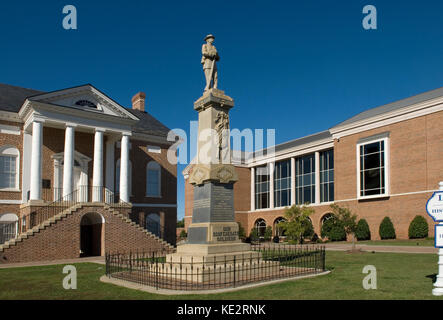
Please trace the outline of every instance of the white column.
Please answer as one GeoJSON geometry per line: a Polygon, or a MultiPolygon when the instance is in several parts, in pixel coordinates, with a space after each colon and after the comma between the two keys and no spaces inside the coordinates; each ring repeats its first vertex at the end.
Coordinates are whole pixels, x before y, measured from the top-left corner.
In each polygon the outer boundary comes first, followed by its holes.
{"type": "Polygon", "coordinates": [[[74,125],[67,124],[65,131],[64,159],[63,170],[63,196],[64,200],[72,200],[71,195],[73,191],[73,176],[74,156],[75,136],[74,125]]]}
{"type": "MultiPolygon", "coordinates": [[[[443,249],[439,247],[438,254],[439,257],[438,262],[438,273],[435,284],[434,285],[435,288],[432,290],[432,294],[436,296],[442,296],[443,294],[443,249]]],[[[439,183],[439,190],[443,192],[443,181],[439,183]]],[[[440,222],[439,225],[443,225],[443,222],[440,222]]]]}
{"type": "Polygon", "coordinates": [[[295,204],[296,204],[296,163],[295,158],[291,158],[291,206],[295,204]]]}
{"type": "Polygon", "coordinates": [[[115,142],[116,141],[109,137],[106,143],[106,170],[105,183],[106,189],[105,193],[106,197],[105,201],[108,203],[113,202],[114,188],[115,166],[114,167],[115,159],[115,142]]]}
{"type": "Polygon", "coordinates": [[[255,169],[253,166],[251,169],[251,204],[250,210],[253,211],[255,210],[255,169]]]}
{"type": "Polygon", "coordinates": [[[94,144],[94,148],[93,171],[93,191],[92,193],[93,197],[92,202],[103,202],[103,191],[102,193],[103,185],[103,134],[104,130],[96,129],[95,133],[94,144]]]}
{"type": "Polygon", "coordinates": [[[123,134],[121,142],[121,148],[120,169],[120,201],[129,202],[129,135],[123,134]]]}
{"type": "Polygon", "coordinates": [[[38,121],[34,121],[32,125],[32,135],[31,168],[30,191],[30,200],[41,200],[42,173],[42,151],[43,129],[43,123],[38,121]]]}
{"type": "Polygon", "coordinates": [[[320,204],[320,154],[319,152],[315,152],[315,202],[316,204],[320,204]]]}
{"type": "Polygon", "coordinates": [[[269,206],[271,209],[274,208],[274,176],[275,164],[276,163],[272,162],[270,163],[269,164],[269,183],[270,189],[269,187],[270,197],[270,206],[269,206]]]}

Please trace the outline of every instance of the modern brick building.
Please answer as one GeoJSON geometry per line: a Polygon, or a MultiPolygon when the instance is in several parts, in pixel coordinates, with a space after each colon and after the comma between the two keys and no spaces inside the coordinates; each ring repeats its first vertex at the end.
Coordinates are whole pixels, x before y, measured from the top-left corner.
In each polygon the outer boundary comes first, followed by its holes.
{"type": "Polygon", "coordinates": [[[170,249],[176,238],[176,193],[177,169],[167,161],[167,150],[172,142],[166,141],[169,129],[145,111],[145,93],[137,93],[132,100],[132,108],[126,109],[90,84],[46,93],[8,85],[0,84],[0,263],[57,259],[96,255],[103,255],[107,251],[122,251],[161,248],[170,249]]]}
{"type": "MultiPolygon", "coordinates": [[[[389,216],[394,224],[398,238],[407,238],[409,224],[416,215],[423,215],[429,223],[429,235],[433,236],[433,221],[426,213],[425,207],[427,200],[438,187],[438,183],[443,180],[443,88],[365,111],[325,131],[291,141],[275,146],[275,154],[266,155],[253,154],[244,161],[234,162],[240,179],[234,186],[236,220],[244,227],[247,233],[254,227],[259,228],[259,233],[263,233],[266,226],[272,226],[274,235],[277,231],[275,225],[283,218],[285,208],[294,204],[301,204],[309,202],[316,212],[311,218],[315,231],[319,236],[323,221],[331,214],[330,204],[334,203],[348,207],[361,218],[366,219],[370,227],[372,239],[379,239],[379,226],[384,216],[389,216]]],[[[192,218],[192,206],[193,190],[191,185],[185,181],[185,226],[189,225],[192,218]]],[[[192,163],[183,172],[186,179],[192,167],[192,163]]]]}

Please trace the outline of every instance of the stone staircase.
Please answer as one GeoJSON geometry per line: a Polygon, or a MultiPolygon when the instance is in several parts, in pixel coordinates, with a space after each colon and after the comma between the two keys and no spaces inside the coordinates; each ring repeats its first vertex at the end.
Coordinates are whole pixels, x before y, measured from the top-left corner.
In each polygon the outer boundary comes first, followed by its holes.
{"type": "MultiPolygon", "coordinates": [[[[27,231],[20,234],[15,238],[11,239],[0,246],[0,253],[6,249],[10,248],[14,246],[18,243],[22,242],[36,234],[46,229],[55,224],[59,221],[66,218],[68,216],[73,214],[84,206],[88,206],[88,203],[77,203],[71,207],[52,217],[40,224],[27,231]]],[[[171,250],[175,247],[172,245],[148,231],[141,226],[134,222],[123,214],[113,208],[107,204],[103,204],[103,207],[114,215],[118,217],[135,228],[144,233],[148,236],[152,238],[171,250]]]]}

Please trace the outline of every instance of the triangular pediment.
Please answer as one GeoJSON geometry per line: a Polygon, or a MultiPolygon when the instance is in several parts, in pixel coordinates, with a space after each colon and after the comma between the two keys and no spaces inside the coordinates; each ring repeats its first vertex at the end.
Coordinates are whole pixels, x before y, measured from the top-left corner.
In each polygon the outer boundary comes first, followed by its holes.
{"type": "Polygon", "coordinates": [[[73,112],[79,110],[99,114],[114,116],[128,119],[139,120],[134,115],[125,108],[91,85],[87,84],[82,86],[55,91],[31,97],[28,100],[65,108],[71,108],[73,112]]]}

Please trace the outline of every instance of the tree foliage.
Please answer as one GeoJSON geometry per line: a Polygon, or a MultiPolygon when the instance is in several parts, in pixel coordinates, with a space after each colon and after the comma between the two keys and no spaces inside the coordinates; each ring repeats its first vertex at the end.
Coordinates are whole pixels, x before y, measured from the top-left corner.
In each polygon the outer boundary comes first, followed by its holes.
{"type": "Polygon", "coordinates": [[[315,211],[314,209],[309,207],[305,205],[301,206],[297,205],[293,205],[292,207],[286,209],[284,214],[286,221],[283,221],[278,224],[278,227],[283,229],[288,240],[293,241],[297,243],[302,243],[304,235],[307,233],[310,234],[310,230],[312,227],[312,223],[309,218],[315,211]]]}
{"type": "Polygon", "coordinates": [[[382,221],[379,228],[379,233],[380,237],[382,240],[389,239],[395,239],[396,237],[395,229],[393,224],[390,218],[389,217],[385,217],[382,221]]]}
{"type": "Polygon", "coordinates": [[[355,235],[356,235],[357,240],[361,241],[362,240],[369,240],[371,239],[371,235],[369,226],[366,220],[364,219],[360,219],[357,224],[357,227],[355,235]]]}
{"type": "Polygon", "coordinates": [[[184,228],[185,224],[184,222],[184,218],[182,219],[176,222],[178,223],[176,224],[177,228],[184,228]]]}
{"type": "Polygon", "coordinates": [[[272,237],[272,228],[271,226],[267,226],[265,230],[264,236],[264,240],[266,241],[270,241],[272,237]]]}
{"type": "Polygon", "coordinates": [[[426,220],[423,216],[417,215],[411,222],[408,231],[408,235],[410,239],[415,239],[424,238],[428,237],[428,231],[429,229],[428,224],[426,220]]]}

